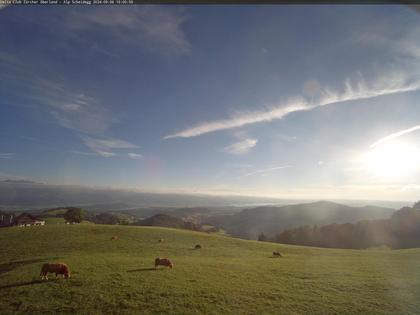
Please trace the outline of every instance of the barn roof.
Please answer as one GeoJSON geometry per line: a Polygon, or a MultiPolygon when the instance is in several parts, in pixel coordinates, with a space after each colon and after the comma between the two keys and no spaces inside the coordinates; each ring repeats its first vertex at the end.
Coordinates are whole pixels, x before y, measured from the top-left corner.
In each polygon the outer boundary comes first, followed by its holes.
{"type": "Polygon", "coordinates": [[[39,221],[40,220],[36,217],[32,215],[27,213],[24,213],[15,218],[15,222],[18,223],[30,223],[35,221],[39,221]]]}

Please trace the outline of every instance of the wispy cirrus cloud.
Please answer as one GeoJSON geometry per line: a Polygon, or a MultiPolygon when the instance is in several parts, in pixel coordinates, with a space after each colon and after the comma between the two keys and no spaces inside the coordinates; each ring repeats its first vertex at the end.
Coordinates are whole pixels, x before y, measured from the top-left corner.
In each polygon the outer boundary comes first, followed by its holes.
{"type": "Polygon", "coordinates": [[[52,116],[63,127],[90,134],[99,134],[108,130],[110,126],[118,122],[118,120],[108,107],[95,98],[81,91],[73,91],[64,85],[64,83],[55,82],[36,76],[28,83],[28,87],[33,91],[30,97],[38,102],[38,103],[48,107],[47,109],[52,116]]]}
{"type": "Polygon", "coordinates": [[[0,79],[7,83],[15,82],[19,82],[19,93],[16,92],[17,87],[12,85],[8,90],[4,92],[13,94],[20,99],[20,103],[30,103],[40,108],[50,114],[58,124],[66,128],[89,134],[100,134],[108,130],[108,128],[119,121],[108,106],[104,104],[97,98],[80,89],[73,88],[63,80],[49,78],[41,73],[33,71],[31,64],[23,59],[17,57],[6,53],[0,53],[0,79]]]}
{"type": "Polygon", "coordinates": [[[255,147],[258,141],[257,139],[248,138],[232,144],[224,148],[224,151],[230,154],[239,155],[248,153],[253,147],[255,147]]]}
{"type": "Polygon", "coordinates": [[[150,6],[126,7],[117,7],[111,10],[101,7],[75,11],[68,15],[67,24],[72,31],[79,32],[85,32],[94,29],[103,31],[112,36],[115,40],[122,41],[130,45],[139,46],[145,50],[167,54],[178,54],[182,55],[189,54],[191,50],[191,46],[182,28],[183,23],[186,21],[187,17],[182,8],[177,8],[148,5],[150,6]]]}
{"type": "Polygon", "coordinates": [[[129,158],[135,160],[139,160],[144,158],[143,155],[137,153],[133,153],[131,152],[127,154],[129,158]]]}
{"type": "Polygon", "coordinates": [[[92,152],[74,151],[71,153],[83,155],[95,155],[105,157],[111,157],[117,155],[113,150],[116,149],[129,149],[138,148],[138,146],[124,140],[113,138],[107,138],[101,137],[112,125],[119,122],[111,110],[94,98],[83,93],[70,91],[62,84],[48,80],[35,76],[27,83],[31,93],[27,96],[31,99],[37,101],[55,120],[61,126],[85,135],[81,137],[84,143],[92,152]]]}
{"type": "Polygon", "coordinates": [[[10,159],[14,157],[15,155],[15,153],[0,153],[0,159],[10,159]]]}
{"type": "Polygon", "coordinates": [[[246,177],[251,176],[259,174],[270,173],[274,171],[280,170],[293,167],[292,165],[285,165],[283,166],[278,166],[269,168],[261,169],[251,172],[247,173],[242,176],[246,177]]]}
{"type": "Polygon", "coordinates": [[[374,143],[370,145],[370,148],[373,148],[386,142],[390,141],[394,139],[413,132],[420,130],[420,125],[416,125],[416,126],[406,129],[393,133],[380,139],[374,143]]]}
{"type": "Polygon", "coordinates": [[[98,153],[91,152],[87,152],[75,150],[70,150],[69,153],[80,155],[91,156],[96,156],[97,154],[98,153]]]}
{"type": "MultiPolygon", "coordinates": [[[[91,48],[98,52],[104,53],[111,57],[119,55],[113,48],[124,45],[133,49],[166,55],[188,55],[191,50],[191,45],[183,29],[183,24],[188,18],[183,8],[173,8],[158,6],[143,6],[135,8],[122,7],[111,10],[104,8],[90,8],[86,10],[70,10],[55,17],[54,22],[57,26],[62,37],[67,42],[91,43],[86,39],[87,33],[92,32],[96,39],[99,32],[105,37],[109,36],[113,41],[96,41],[91,44],[91,48]],[[112,42],[108,47],[100,46],[112,42]]],[[[37,70],[35,65],[30,58],[22,58],[25,54],[16,54],[4,52],[0,54],[0,79],[8,84],[4,89],[10,94],[19,98],[21,103],[27,103],[34,107],[39,107],[46,112],[61,126],[75,131],[79,134],[101,137],[109,131],[110,127],[119,121],[109,104],[104,104],[98,95],[93,95],[84,88],[77,88],[73,82],[69,84],[62,73],[53,74],[37,70]]],[[[119,155],[112,150],[121,148],[93,140],[91,138],[83,141],[93,152],[74,151],[71,153],[83,155],[96,155],[107,157],[119,155]]],[[[140,154],[134,153],[128,156],[125,152],[124,156],[133,159],[140,159],[140,154]]],[[[128,146],[126,141],[124,149],[136,148],[138,146],[128,146]]],[[[42,61],[48,65],[48,61],[42,61]]]]}
{"type": "Polygon", "coordinates": [[[384,75],[383,79],[379,79],[368,85],[362,76],[355,84],[346,79],[344,91],[342,93],[328,89],[322,90],[320,99],[313,101],[309,101],[302,97],[299,97],[284,104],[277,104],[265,110],[251,112],[239,113],[229,118],[208,122],[204,122],[175,133],[170,134],[165,136],[164,139],[179,138],[187,138],[199,136],[207,133],[236,128],[248,125],[281,119],[292,113],[312,110],[319,107],[351,101],[373,98],[386,95],[420,90],[420,80],[414,80],[401,73],[394,73],[391,75],[384,75]]]}
{"type": "Polygon", "coordinates": [[[277,135],[276,137],[279,139],[286,142],[292,142],[296,140],[297,138],[297,136],[292,136],[281,134],[277,135]]]}
{"type": "MultiPolygon", "coordinates": [[[[112,151],[115,149],[129,149],[138,148],[138,146],[124,140],[113,138],[106,138],[102,136],[114,124],[119,122],[114,113],[97,99],[81,91],[74,91],[63,82],[50,80],[41,76],[40,74],[31,72],[29,67],[25,62],[7,54],[0,54],[0,64],[13,71],[0,73],[0,78],[5,78],[12,75],[14,79],[18,79],[26,88],[26,93],[23,94],[26,101],[33,103],[50,115],[62,127],[76,131],[81,137],[85,145],[93,152],[86,152],[74,150],[69,150],[70,153],[82,155],[93,155],[105,157],[110,157],[118,154],[112,151]]],[[[28,139],[35,141],[40,141],[29,137],[28,139]]]]}
{"type": "Polygon", "coordinates": [[[308,106],[304,100],[297,101],[294,101],[284,106],[270,110],[240,114],[228,119],[225,119],[202,123],[179,132],[167,135],[163,139],[180,138],[178,137],[188,138],[202,135],[208,133],[223,130],[231,129],[261,122],[268,122],[275,119],[279,119],[293,112],[307,110],[308,106]]]}
{"type": "Polygon", "coordinates": [[[131,149],[138,148],[138,146],[127,141],[113,138],[95,138],[88,136],[84,136],[82,139],[85,145],[93,152],[100,156],[105,157],[109,157],[117,155],[113,150],[126,149],[131,149]]]}

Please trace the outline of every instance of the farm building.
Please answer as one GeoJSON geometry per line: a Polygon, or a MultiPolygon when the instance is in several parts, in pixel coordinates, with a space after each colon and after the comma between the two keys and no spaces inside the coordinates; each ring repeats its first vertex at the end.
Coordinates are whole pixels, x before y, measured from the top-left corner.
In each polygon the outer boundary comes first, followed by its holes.
{"type": "Polygon", "coordinates": [[[14,218],[15,218],[14,214],[6,213],[1,213],[0,211],[0,227],[5,227],[10,226],[14,224],[14,218]]]}
{"type": "Polygon", "coordinates": [[[20,226],[36,226],[45,225],[45,221],[39,219],[29,214],[24,213],[15,218],[15,225],[20,226]]]}

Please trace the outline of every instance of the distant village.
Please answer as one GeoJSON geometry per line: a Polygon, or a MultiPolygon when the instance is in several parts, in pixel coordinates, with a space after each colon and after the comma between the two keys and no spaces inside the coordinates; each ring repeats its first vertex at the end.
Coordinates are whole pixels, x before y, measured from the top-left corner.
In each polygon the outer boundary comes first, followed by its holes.
{"type": "Polygon", "coordinates": [[[48,218],[60,218],[63,220],[62,223],[69,224],[79,224],[84,218],[86,213],[83,209],[74,207],[60,207],[56,208],[48,209],[34,213],[22,212],[7,212],[0,210],[0,227],[7,227],[16,226],[21,227],[44,226],[48,222],[48,218]]]}
{"type": "Polygon", "coordinates": [[[16,215],[12,213],[10,214],[2,214],[4,213],[0,214],[0,227],[15,226],[24,227],[37,226],[41,226],[45,225],[45,221],[38,218],[30,214],[25,213],[19,214],[21,215],[16,215]]]}

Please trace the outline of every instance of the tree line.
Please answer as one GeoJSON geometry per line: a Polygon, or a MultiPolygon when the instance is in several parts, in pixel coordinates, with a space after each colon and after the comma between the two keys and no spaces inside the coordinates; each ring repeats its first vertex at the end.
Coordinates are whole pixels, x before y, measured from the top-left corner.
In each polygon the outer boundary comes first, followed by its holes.
{"type": "Polygon", "coordinates": [[[394,249],[420,247],[420,202],[418,202],[412,207],[405,207],[395,212],[389,219],[360,221],[356,223],[332,224],[322,226],[312,225],[307,225],[285,230],[271,238],[261,233],[259,237],[260,241],[270,241],[287,244],[334,248],[361,249],[385,245],[394,249]]]}

